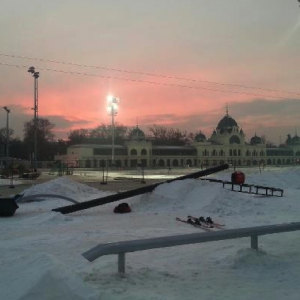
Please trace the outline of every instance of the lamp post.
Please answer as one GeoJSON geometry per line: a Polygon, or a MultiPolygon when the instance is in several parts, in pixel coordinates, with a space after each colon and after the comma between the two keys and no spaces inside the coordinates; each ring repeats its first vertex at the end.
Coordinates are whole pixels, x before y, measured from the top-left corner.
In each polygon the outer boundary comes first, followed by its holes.
{"type": "Polygon", "coordinates": [[[30,72],[34,78],[34,108],[33,106],[34,114],[34,150],[33,154],[34,158],[34,169],[37,170],[37,140],[38,122],[38,84],[39,72],[36,72],[34,67],[33,66],[28,69],[29,74],[30,72]]]}
{"type": "Polygon", "coordinates": [[[118,109],[119,99],[112,95],[108,95],[107,98],[107,109],[108,113],[112,118],[112,159],[112,166],[116,165],[115,164],[115,156],[114,152],[115,144],[115,134],[114,129],[115,131],[114,124],[114,116],[116,116],[118,112],[118,109]]]}
{"type": "Polygon", "coordinates": [[[6,156],[8,159],[9,155],[9,116],[10,110],[9,108],[5,106],[5,107],[2,108],[6,111],[7,114],[6,119],[6,156]]]}

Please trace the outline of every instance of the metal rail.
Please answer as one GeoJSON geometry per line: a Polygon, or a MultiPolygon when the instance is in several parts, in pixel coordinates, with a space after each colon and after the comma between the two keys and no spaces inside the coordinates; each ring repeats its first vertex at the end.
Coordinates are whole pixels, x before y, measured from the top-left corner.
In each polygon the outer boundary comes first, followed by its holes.
{"type": "Polygon", "coordinates": [[[231,229],[219,231],[206,232],[181,235],[169,236],[136,240],[116,242],[112,243],[100,244],[81,254],[89,261],[92,262],[101,256],[114,254],[118,254],[118,273],[125,274],[125,253],[158,248],[162,248],[183,245],[200,243],[232,239],[250,237],[250,244],[252,249],[258,250],[258,236],[277,233],[295,231],[300,230],[300,222],[293,223],[272,225],[251,227],[245,228],[231,229]]]}
{"type": "Polygon", "coordinates": [[[202,179],[210,182],[221,183],[223,184],[223,189],[226,185],[231,187],[231,191],[244,193],[260,195],[267,196],[272,196],[283,197],[283,194],[284,190],[279,188],[263,186],[260,186],[252,184],[237,184],[230,181],[226,181],[215,179],[207,178],[202,179]]]}

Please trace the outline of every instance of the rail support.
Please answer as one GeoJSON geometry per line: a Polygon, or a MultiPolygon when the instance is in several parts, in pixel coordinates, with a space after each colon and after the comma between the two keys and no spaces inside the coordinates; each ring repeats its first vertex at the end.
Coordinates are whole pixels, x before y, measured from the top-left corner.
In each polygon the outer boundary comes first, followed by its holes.
{"type": "Polygon", "coordinates": [[[125,273],[125,253],[118,253],[118,270],[119,274],[124,275],[125,273]]]}
{"type": "Polygon", "coordinates": [[[255,250],[258,250],[258,237],[257,235],[253,235],[252,237],[251,235],[251,248],[255,250]]]}

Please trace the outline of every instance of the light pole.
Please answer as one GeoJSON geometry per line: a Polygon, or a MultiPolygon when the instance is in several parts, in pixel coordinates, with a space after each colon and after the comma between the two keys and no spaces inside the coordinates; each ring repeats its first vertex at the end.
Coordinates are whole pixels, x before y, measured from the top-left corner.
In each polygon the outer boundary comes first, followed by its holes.
{"type": "Polygon", "coordinates": [[[114,151],[115,145],[114,120],[114,116],[116,116],[118,112],[118,109],[119,99],[112,95],[108,95],[107,98],[107,109],[108,113],[112,118],[112,166],[116,165],[115,164],[115,157],[114,151]]]}
{"type": "Polygon", "coordinates": [[[10,110],[9,108],[5,106],[5,107],[2,108],[6,111],[7,115],[6,120],[6,156],[8,159],[9,155],[9,116],[10,110]]]}
{"type": "Polygon", "coordinates": [[[38,122],[38,84],[39,72],[36,72],[34,67],[33,66],[28,69],[28,71],[30,74],[31,72],[34,78],[34,108],[33,106],[34,114],[34,150],[33,154],[34,158],[34,169],[37,170],[37,140],[38,122]]]}

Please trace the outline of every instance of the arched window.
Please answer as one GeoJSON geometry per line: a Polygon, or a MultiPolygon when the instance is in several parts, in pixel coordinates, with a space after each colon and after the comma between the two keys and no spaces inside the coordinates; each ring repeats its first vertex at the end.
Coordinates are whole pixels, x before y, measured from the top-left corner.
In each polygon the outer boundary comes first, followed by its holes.
{"type": "Polygon", "coordinates": [[[186,162],[187,165],[192,166],[192,162],[189,158],[186,162]]]}
{"type": "Polygon", "coordinates": [[[175,167],[178,167],[179,165],[179,161],[176,159],[174,159],[172,164],[174,168],[175,167]]]}
{"type": "Polygon", "coordinates": [[[233,152],[232,149],[230,149],[229,154],[231,156],[233,156],[233,152]]]}
{"type": "Polygon", "coordinates": [[[91,168],[91,161],[90,160],[86,160],[86,168],[91,168]]]}
{"type": "Polygon", "coordinates": [[[130,154],[132,156],[136,156],[137,154],[137,150],[135,149],[131,149],[130,154]]]}
{"type": "Polygon", "coordinates": [[[97,168],[97,160],[95,158],[93,164],[94,164],[94,168],[97,168]]]}
{"type": "Polygon", "coordinates": [[[219,156],[224,156],[225,155],[223,150],[221,149],[219,152],[219,156]]]}
{"type": "Polygon", "coordinates": [[[241,156],[241,150],[239,148],[238,152],[238,156],[241,156]]]}
{"type": "Polygon", "coordinates": [[[264,151],[262,149],[260,152],[260,156],[264,156],[264,151]]]}
{"type": "Polygon", "coordinates": [[[240,144],[240,140],[238,136],[234,135],[230,138],[229,143],[232,144],[240,144]]]}
{"type": "Polygon", "coordinates": [[[212,156],[217,156],[217,151],[214,149],[212,152],[212,156]]]}
{"type": "Polygon", "coordinates": [[[158,162],[158,164],[160,167],[164,167],[164,164],[165,166],[164,160],[160,159],[158,162]]]}
{"type": "Polygon", "coordinates": [[[147,150],[146,149],[142,149],[141,151],[141,155],[147,155],[147,150]]]}

